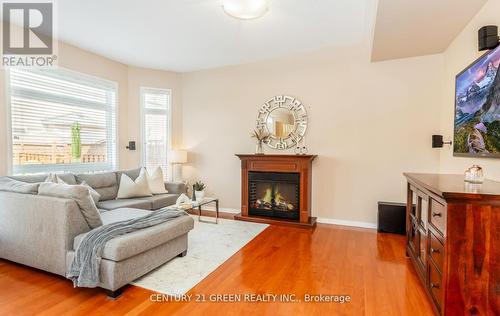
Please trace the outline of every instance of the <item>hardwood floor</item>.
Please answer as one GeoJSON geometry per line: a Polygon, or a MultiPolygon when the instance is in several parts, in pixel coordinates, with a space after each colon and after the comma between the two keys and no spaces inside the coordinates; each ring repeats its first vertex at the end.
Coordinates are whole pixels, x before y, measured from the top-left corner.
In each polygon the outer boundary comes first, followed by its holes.
{"type": "Polygon", "coordinates": [[[114,301],[107,298],[103,290],[95,289],[74,289],[70,282],[60,277],[6,261],[0,259],[0,315],[160,315],[328,315],[433,315],[431,307],[415,272],[409,261],[405,257],[404,236],[377,233],[373,230],[360,229],[318,224],[314,231],[294,227],[272,226],[268,228],[189,292],[193,295],[205,295],[206,299],[213,294],[255,293],[294,294],[301,300],[304,294],[350,295],[352,302],[343,304],[333,303],[247,303],[179,302],[154,302],[149,299],[154,292],[133,286],[127,287],[121,297],[114,301]]]}

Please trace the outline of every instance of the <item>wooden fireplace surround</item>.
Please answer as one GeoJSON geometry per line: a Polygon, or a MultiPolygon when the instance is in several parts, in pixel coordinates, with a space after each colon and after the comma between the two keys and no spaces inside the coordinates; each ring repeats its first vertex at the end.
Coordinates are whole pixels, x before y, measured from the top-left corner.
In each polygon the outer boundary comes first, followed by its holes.
{"type": "Polygon", "coordinates": [[[312,161],[318,156],[314,155],[295,155],[273,154],[258,155],[252,154],[235,154],[241,161],[241,214],[236,216],[235,219],[257,222],[277,224],[284,224],[308,227],[314,227],[316,224],[316,218],[311,216],[311,195],[312,173],[312,161]],[[300,183],[299,187],[300,193],[299,220],[281,219],[262,216],[254,216],[248,214],[248,173],[253,171],[262,172],[280,172],[287,173],[292,172],[300,174],[300,183]]]}

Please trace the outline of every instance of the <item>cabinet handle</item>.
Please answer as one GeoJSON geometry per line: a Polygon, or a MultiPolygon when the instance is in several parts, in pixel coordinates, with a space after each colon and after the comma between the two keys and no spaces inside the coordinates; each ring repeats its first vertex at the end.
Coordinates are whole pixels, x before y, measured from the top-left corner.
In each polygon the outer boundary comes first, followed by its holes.
{"type": "Polygon", "coordinates": [[[430,248],[430,253],[440,253],[439,249],[430,248]]]}
{"type": "Polygon", "coordinates": [[[431,282],[430,285],[431,288],[434,288],[439,289],[440,285],[439,287],[439,284],[435,284],[431,282]]]}
{"type": "Polygon", "coordinates": [[[438,212],[432,212],[432,216],[435,217],[442,217],[442,213],[438,212]]]}

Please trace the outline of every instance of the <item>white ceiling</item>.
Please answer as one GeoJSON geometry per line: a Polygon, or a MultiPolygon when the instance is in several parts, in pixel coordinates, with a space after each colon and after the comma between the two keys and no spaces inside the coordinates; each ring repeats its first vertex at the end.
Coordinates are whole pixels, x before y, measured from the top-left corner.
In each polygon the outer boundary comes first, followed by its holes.
{"type": "Polygon", "coordinates": [[[443,52],[466,25],[488,0],[379,0],[372,50],[372,61],[376,61],[434,54],[443,52]]]}
{"type": "Polygon", "coordinates": [[[271,10],[262,18],[247,21],[235,19],[225,14],[221,7],[221,0],[65,0],[57,2],[58,37],[63,41],[124,63],[143,67],[183,72],[251,62],[316,50],[325,47],[346,47],[372,41],[372,60],[376,61],[438,53],[443,52],[455,37],[488,0],[379,0],[377,10],[377,0],[271,0],[271,10]]]}
{"type": "Polygon", "coordinates": [[[96,53],[128,64],[145,67],[183,72],[234,64],[247,63],[265,59],[315,50],[324,47],[348,46],[363,41],[369,32],[368,24],[375,14],[374,0],[272,0],[270,10],[263,18],[247,21],[237,20],[225,14],[218,0],[65,0],[58,2],[58,33],[61,40],[96,53]]]}

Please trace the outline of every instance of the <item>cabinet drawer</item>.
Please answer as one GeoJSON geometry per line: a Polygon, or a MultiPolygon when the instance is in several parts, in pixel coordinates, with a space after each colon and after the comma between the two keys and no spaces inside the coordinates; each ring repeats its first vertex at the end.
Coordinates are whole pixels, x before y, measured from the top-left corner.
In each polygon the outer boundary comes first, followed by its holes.
{"type": "Polygon", "coordinates": [[[443,246],[437,237],[430,231],[429,232],[429,240],[430,244],[429,249],[429,256],[431,257],[439,271],[440,272],[442,273],[443,269],[444,248],[443,246]]]}
{"type": "Polygon", "coordinates": [[[429,287],[429,291],[436,306],[439,311],[441,312],[441,308],[443,300],[443,293],[444,293],[443,289],[442,278],[441,274],[437,269],[432,262],[429,262],[429,281],[428,285],[429,287]]]}
{"type": "Polygon", "coordinates": [[[430,222],[444,237],[446,230],[446,209],[444,205],[440,203],[433,199],[431,199],[431,207],[430,222]]]}

